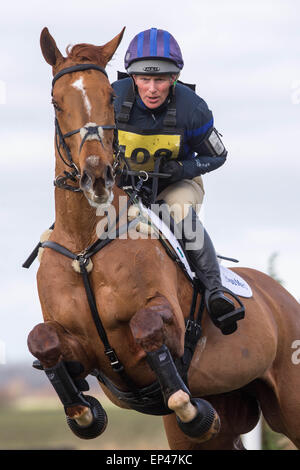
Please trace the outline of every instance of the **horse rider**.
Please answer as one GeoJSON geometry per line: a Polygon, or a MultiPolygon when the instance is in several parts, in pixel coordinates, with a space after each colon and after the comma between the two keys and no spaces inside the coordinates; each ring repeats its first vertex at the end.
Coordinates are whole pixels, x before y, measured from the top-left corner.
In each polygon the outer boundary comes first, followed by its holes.
{"type": "MultiPolygon", "coordinates": [[[[157,201],[163,201],[172,209],[172,214],[177,227],[181,228],[185,248],[196,275],[205,284],[208,311],[214,324],[220,328],[223,334],[232,334],[237,328],[234,303],[224,293],[221,281],[219,265],[214,247],[197,214],[203,201],[204,191],[201,176],[222,166],[226,162],[227,152],[214,125],[213,116],[205,101],[189,87],[177,81],[184,64],[180,48],[176,40],[168,31],[152,28],[136,34],[130,43],[125,56],[126,77],[118,80],[112,84],[115,94],[115,109],[119,143],[131,170],[153,171],[158,157],[162,157],[159,171],[170,175],[169,178],[159,179],[157,201]],[[225,325],[219,326],[218,319],[224,316],[228,317],[225,325]],[[195,237],[195,233],[202,236],[195,237]]],[[[129,183],[123,178],[119,184],[121,187],[129,183]]]]}

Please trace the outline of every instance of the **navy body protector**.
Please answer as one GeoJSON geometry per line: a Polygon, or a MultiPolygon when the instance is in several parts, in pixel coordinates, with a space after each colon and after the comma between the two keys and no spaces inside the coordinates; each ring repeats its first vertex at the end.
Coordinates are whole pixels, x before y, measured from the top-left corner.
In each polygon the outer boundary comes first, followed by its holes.
{"type": "MultiPolygon", "coordinates": [[[[161,129],[155,129],[155,134],[166,134],[171,135],[175,134],[180,136],[181,143],[180,146],[179,153],[181,153],[182,149],[184,130],[177,128],[177,121],[176,96],[174,87],[171,87],[166,108],[166,112],[163,121],[161,129]]],[[[136,92],[133,81],[131,86],[128,89],[127,94],[121,105],[120,111],[116,115],[117,128],[121,131],[135,132],[147,135],[147,131],[140,129],[128,124],[131,112],[136,99],[136,92]]],[[[159,173],[160,164],[162,159],[167,157],[162,152],[162,155],[154,156],[154,171],[148,174],[152,179],[151,189],[146,183],[143,188],[142,200],[147,205],[155,202],[157,196],[159,181],[159,179],[168,176],[159,173]]],[[[131,184],[132,188],[135,188],[135,178],[139,173],[131,170],[130,159],[125,157],[125,150],[123,146],[119,144],[120,159],[124,165],[124,169],[121,181],[119,186],[126,186],[128,183],[127,175],[131,177],[131,184]]],[[[118,80],[128,78],[128,74],[122,72],[118,72],[118,80]]],[[[185,84],[183,82],[179,82],[195,91],[195,85],[185,84]]]]}

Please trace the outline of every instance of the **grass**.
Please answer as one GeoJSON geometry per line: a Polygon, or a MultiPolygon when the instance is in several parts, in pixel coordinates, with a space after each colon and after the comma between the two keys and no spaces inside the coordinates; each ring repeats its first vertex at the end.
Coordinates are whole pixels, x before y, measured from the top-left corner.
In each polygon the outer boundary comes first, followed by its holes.
{"type": "MultiPolygon", "coordinates": [[[[101,397],[101,403],[107,413],[108,419],[108,424],[104,433],[96,439],[88,440],[81,440],[74,435],[67,425],[63,408],[55,397],[47,400],[36,400],[28,399],[18,402],[17,406],[0,406],[0,450],[139,450],[165,450],[169,449],[163,426],[161,417],[145,415],[129,410],[123,410],[115,406],[106,398],[101,397]]],[[[264,421],[263,426],[263,450],[291,450],[295,449],[292,443],[283,435],[273,432],[264,421]]]]}
{"type": "Polygon", "coordinates": [[[263,435],[262,444],[262,450],[296,450],[296,449],[293,443],[287,438],[283,435],[279,433],[274,432],[268,425],[264,420],[263,423],[263,432],[262,437],[263,435]]]}
{"type": "Polygon", "coordinates": [[[73,435],[66,422],[65,415],[62,407],[49,409],[40,407],[30,408],[0,408],[0,450],[49,450],[67,449],[106,450],[149,450],[169,449],[164,431],[161,417],[143,415],[133,411],[123,410],[107,402],[101,401],[108,415],[108,425],[104,433],[96,439],[90,440],[82,440],[73,435]]]}

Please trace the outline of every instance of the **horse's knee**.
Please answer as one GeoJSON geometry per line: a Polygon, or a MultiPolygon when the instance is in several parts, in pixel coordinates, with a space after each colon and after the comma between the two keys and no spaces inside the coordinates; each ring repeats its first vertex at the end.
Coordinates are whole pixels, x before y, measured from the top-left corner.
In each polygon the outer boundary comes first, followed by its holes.
{"type": "Polygon", "coordinates": [[[32,331],[29,333],[27,342],[29,350],[33,356],[40,360],[45,367],[50,367],[57,363],[60,358],[61,354],[61,344],[59,336],[56,329],[53,325],[46,323],[40,323],[34,327],[32,331]]]}
{"type": "Polygon", "coordinates": [[[164,343],[163,325],[163,321],[160,315],[156,315],[158,314],[150,309],[146,308],[145,309],[139,310],[131,320],[130,323],[130,327],[133,335],[137,343],[147,352],[157,349],[164,343]]]}
{"type": "MultiPolygon", "coordinates": [[[[158,349],[167,342],[166,340],[174,337],[177,342],[178,336],[176,333],[176,328],[171,328],[174,326],[174,316],[172,308],[169,302],[163,295],[157,294],[153,298],[149,299],[145,307],[137,311],[130,321],[130,326],[132,334],[136,341],[147,353],[158,349]],[[166,332],[167,326],[171,327],[167,336],[166,332]]],[[[170,346],[170,350],[177,349],[170,346]]]]}

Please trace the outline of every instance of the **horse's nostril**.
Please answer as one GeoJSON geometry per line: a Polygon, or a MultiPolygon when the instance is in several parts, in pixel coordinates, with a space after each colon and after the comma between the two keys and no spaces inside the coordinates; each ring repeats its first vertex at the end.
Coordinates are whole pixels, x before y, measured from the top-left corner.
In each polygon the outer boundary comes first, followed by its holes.
{"type": "Polygon", "coordinates": [[[106,169],[105,178],[105,183],[106,187],[111,187],[114,183],[114,178],[113,171],[111,165],[107,165],[106,169]]]}
{"type": "Polygon", "coordinates": [[[81,189],[86,190],[87,190],[91,189],[92,185],[92,179],[89,174],[85,171],[84,171],[81,177],[80,184],[81,189]]]}

